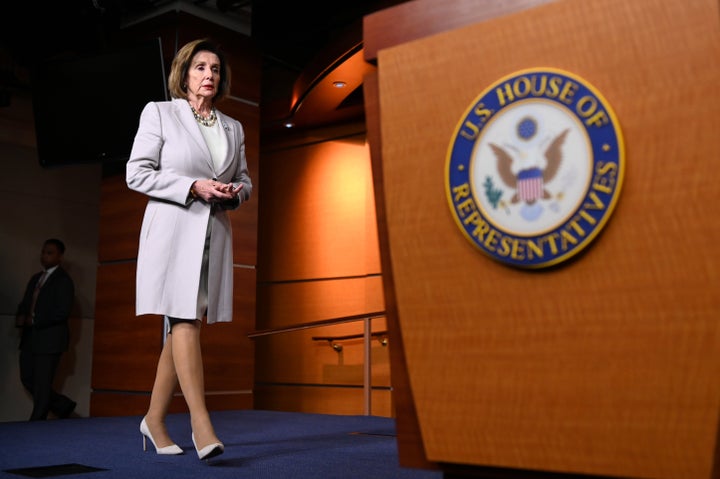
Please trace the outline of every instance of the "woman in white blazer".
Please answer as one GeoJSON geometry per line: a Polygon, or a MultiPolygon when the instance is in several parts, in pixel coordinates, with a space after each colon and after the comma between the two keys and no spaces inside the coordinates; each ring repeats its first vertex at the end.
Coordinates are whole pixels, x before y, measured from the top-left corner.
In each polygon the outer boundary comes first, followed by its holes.
{"type": "Polygon", "coordinates": [[[168,83],[172,101],[148,103],[143,110],[126,169],[127,187],[149,196],[140,233],[136,279],[136,315],[157,314],[165,316],[166,334],[163,348],[159,358],[149,408],[140,426],[144,446],[148,437],[159,454],[180,454],[184,451],[169,438],[165,421],[174,392],[179,384],[190,411],[193,443],[200,459],[208,459],[224,452],[224,445],[216,436],[205,402],[203,367],[200,346],[200,325],[205,316],[207,323],[232,321],[233,267],[231,226],[227,213],[249,199],[252,189],[245,156],[244,133],[241,123],[215,109],[214,104],[229,92],[230,72],[220,49],[205,38],[188,43],[179,50],[172,63],[168,83]]]}

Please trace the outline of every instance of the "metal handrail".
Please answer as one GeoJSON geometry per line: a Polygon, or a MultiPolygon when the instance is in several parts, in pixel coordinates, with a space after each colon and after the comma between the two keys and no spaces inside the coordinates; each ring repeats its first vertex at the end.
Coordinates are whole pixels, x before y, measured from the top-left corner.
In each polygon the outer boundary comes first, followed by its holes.
{"type": "Polygon", "coordinates": [[[280,333],[289,332],[329,325],[335,324],[339,324],[347,322],[352,322],[367,319],[372,319],[387,316],[383,310],[378,312],[374,312],[361,314],[328,319],[315,321],[289,326],[276,328],[272,328],[264,330],[259,330],[249,333],[248,336],[251,339],[258,337],[276,334],[280,333]]]}
{"type": "MultiPolygon", "coordinates": [[[[371,341],[373,334],[371,330],[371,319],[386,316],[385,312],[373,312],[364,314],[322,320],[284,327],[257,331],[249,333],[248,336],[251,340],[259,337],[288,332],[342,323],[358,321],[362,320],[364,323],[364,333],[358,337],[363,337],[364,351],[363,377],[364,411],[364,415],[371,415],[372,406],[371,401],[371,341]]],[[[313,341],[317,338],[313,336],[313,341]]]]}

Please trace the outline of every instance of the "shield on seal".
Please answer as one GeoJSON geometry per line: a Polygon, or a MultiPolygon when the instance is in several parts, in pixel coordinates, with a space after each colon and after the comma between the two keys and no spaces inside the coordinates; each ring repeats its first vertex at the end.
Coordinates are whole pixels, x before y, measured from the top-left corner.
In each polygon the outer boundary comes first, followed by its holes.
{"type": "Polygon", "coordinates": [[[543,173],[539,168],[530,168],[519,172],[517,178],[517,190],[519,199],[527,203],[531,203],[543,197],[544,186],[543,173]]]}

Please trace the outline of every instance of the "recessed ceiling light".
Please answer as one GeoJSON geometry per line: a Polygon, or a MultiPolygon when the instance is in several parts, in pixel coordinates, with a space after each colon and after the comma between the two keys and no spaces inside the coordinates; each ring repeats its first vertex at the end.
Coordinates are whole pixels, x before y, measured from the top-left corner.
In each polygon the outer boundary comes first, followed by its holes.
{"type": "Polygon", "coordinates": [[[333,84],[334,87],[339,88],[344,88],[346,85],[347,84],[343,81],[334,81],[333,84]]]}

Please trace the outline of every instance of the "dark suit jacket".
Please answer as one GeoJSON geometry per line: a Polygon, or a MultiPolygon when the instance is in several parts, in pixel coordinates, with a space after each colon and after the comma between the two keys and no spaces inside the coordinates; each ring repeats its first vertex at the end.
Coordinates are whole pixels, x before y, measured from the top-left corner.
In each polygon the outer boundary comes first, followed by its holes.
{"type": "MultiPolygon", "coordinates": [[[[35,314],[32,326],[24,326],[20,343],[20,348],[35,353],[46,354],[61,353],[67,351],[69,343],[69,328],[68,321],[74,301],[74,282],[61,265],[49,276],[41,288],[35,306],[35,314]]],[[[40,272],[31,277],[22,300],[18,307],[17,315],[31,315],[30,311],[34,289],[42,273],[40,272]]]]}

